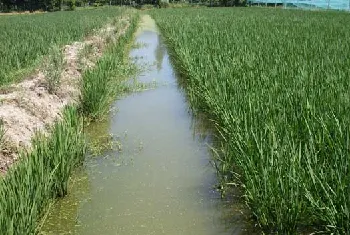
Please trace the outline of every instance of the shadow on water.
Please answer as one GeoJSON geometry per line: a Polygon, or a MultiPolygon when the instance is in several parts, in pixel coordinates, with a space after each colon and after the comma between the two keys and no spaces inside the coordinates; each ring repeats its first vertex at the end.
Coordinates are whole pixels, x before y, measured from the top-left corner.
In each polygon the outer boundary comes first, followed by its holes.
{"type": "Polygon", "coordinates": [[[201,121],[194,121],[186,102],[185,96],[178,86],[175,73],[169,59],[167,50],[151,18],[145,15],[142,19],[141,27],[136,36],[136,44],[144,46],[135,47],[130,53],[130,58],[137,58],[136,63],[140,65],[148,64],[151,68],[139,75],[138,80],[142,82],[156,81],[164,85],[152,90],[135,93],[115,102],[114,107],[118,107],[118,112],[111,114],[107,122],[90,127],[89,133],[94,136],[111,135],[114,140],[120,142],[120,150],[107,150],[98,156],[87,156],[82,170],[74,174],[73,181],[78,183],[71,188],[69,196],[58,201],[53,207],[42,230],[42,234],[120,234],[124,235],[168,234],[204,235],[229,234],[253,234],[254,230],[248,220],[243,206],[238,199],[222,200],[220,194],[214,188],[216,181],[215,172],[210,163],[211,157],[207,147],[211,140],[209,131],[201,121]]]}

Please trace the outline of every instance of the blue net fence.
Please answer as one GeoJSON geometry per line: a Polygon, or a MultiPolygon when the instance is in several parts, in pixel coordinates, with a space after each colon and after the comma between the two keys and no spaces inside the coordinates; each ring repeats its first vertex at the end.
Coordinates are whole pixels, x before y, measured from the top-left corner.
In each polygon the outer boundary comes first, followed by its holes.
{"type": "Polygon", "coordinates": [[[314,9],[326,9],[341,10],[350,11],[350,0],[248,0],[248,4],[261,5],[272,6],[270,5],[280,6],[284,6],[285,8],[289,8],[293,7],[293,8],[314,9]]]}

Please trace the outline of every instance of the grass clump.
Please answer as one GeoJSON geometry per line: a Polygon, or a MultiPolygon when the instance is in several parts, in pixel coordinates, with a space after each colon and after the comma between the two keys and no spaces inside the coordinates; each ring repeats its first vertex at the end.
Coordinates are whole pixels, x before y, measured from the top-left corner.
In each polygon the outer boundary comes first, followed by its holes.
{"type": "Polygon", "coordinates": [[[0,117],[0,151],[3,147],[5,136],[5,129],[4,124],[2,119],[0,117]]]}
{"type": "Polygon", "coordinates": [[[46,208],[52,199],[64,196],[67,192],[67,185],[68,179],[73,168],[83,160],[85,147],[83,133],[82,121],[76,109],[68,106],[63,113],[63,119],[55,123],[51,130],[51,136],[47,137],[39,134],[33,139],[32,151],[29,153],[22,152],[20,155],[20,161],[13,167],[9,171],[3,179],[0,179],[0,198],[7,200],[0,200],[0,231],[4,234],[33,234],[36,230],[36,223],[40,219],[42,211],[46,208]]]}
{"type": "Polygon", "coordinates": [[[314,231],[330,233],[346,234],[350,233],[350,100],[350,71],[347,67],[350,63],[350,30],[349,25],[350,15],[342,12],[310,12],[273,9],[242,8],[230,9],[206,9],[187,9],[157,10],[152,13],[165,37],[179,71],[184,74],[187,93],[194,110],[204,112],[217,128],[222,147],[216,163],[223,184],[229,184],[233,181],[239,182],[244,191],[244,196],[262,228],[284,234],[296,233],[302,231],[314,231]]]}
{"type": "Polygon", "coordinates": [[[44,64],[44,72],[47,83],[48,93],[52,94],[56,92],[60,85],[61,78],[61,74],[63,69],[64,63],[64,57],[59,47],[55,46],[50,49],[50,51],[44,64]]]}

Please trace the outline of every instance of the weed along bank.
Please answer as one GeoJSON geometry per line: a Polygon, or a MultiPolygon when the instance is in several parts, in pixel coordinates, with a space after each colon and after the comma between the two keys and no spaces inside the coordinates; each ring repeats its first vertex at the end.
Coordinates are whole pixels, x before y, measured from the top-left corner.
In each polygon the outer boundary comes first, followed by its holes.
{"type": "MultiPolygon", "coordinates": [[[[350,140],[349,103],[350,91],[349,72],[350,56],[350,15],[346,12],[288,10],[264,7],[207,7],[192,3],[169,3],[162,1],[157,8],[150,5],[142,6],[143,12],[130,7],[98,6],[75,7],[73,3],[64,11],[35,14],[0,14],[0,133],[0,234],[124,234],[192,234],[196,235],[257,234],[346,234],[350,233],[349,198],[350,140]]],[[[47,9],[64,9],[68,2],[58,5],[47,5],[47,9]]],[[[18,3],[5,4],[0,6],[18,9],[23,6],[18,3]]]]}

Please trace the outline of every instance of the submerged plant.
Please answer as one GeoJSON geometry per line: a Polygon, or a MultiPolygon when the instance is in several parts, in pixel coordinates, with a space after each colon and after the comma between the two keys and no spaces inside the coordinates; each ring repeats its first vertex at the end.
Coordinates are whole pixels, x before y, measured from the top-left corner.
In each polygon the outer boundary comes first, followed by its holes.
{"type": "Polygon", "coordinates": [[[102,154],[104,152],[108,150],[118,151],[118,152],[122,151],[123,147],[121,141],[117,139],[112,135],[106,135],[102,136],[97,137],[99,138],[94,137],[94,139],[89,142],[88,147],[90,154],[94,156],[98,156],[102,154]]]}

